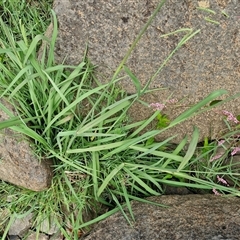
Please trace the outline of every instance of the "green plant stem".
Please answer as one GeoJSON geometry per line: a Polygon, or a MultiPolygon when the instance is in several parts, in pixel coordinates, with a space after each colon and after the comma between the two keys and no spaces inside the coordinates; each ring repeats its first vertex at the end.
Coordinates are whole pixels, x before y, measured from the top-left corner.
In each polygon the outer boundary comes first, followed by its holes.
{"type": "Polygon", "coordinates": [[[167,0],[162,0],[158,5],[157,7],[147,22],[141,30],[139,34],[137,36],[135,40],[132,44],[130,48],[127,52],[123,59],[120,63],[113,76],[111,81],[114,81],[117,77],[119,73],[123,67],[129,57],[144,33],[145,33],[146,30],[152,22],[154,18],[155,18],[157,14],[160,10],[166,1],[167,0]]]}

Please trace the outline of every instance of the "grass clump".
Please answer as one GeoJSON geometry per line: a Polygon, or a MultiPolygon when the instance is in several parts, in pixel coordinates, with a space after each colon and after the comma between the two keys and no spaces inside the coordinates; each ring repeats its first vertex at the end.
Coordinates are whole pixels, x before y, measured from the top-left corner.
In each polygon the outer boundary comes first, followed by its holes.
{"type": "MultiPolygon", "coordinates": [[[[6,0],[0,0],[0,15],[3,22],[10,28],[12,33],[17,41],[22,39],[21,28],[21,24],[25,25],[26,31],[26,36],[29,40],[34,38],[36,35],[41,34],[46,30],[46,28],[51,21],[51,16],[50,11],[52,7],[53,0],[36,1],[32,0],[18,0],[20,1],[12,0],[4,1],[6,0]]],[[[1,35],[3,37],[3,29],[0,29],[1,35]]]]}
{"type": "MultiPolygon", "coordinates": [[[[50,40],[41,35],[35,35],[31,41],[23,24],[19,29],[22,37],[17,36],[10,30],[8,25],[1,20],[3,36],[0,41],[0,50],[1,58],[6,60],[0,62],[0,97],[9,100],[14,106],[18,113],[17,118],[1,104],[0,107],[9,115],[10,120],[0,123],[0,129],[8,127],[29,137],[34,143],[35,152],[42,158],[52,159],[54,166],[54,176],[51,187],[45,191],[37,193],[1,182],[0,187],[1,197],[0,204],[11,212],[10,221],[2,235],[6,235],[12,221],[16,218],[20,218],[30,212],[34,212],[35,218],[34,228],[40,233],[40,225],[43,220],[54,215],[54,221],[59,227],[63,235],[68,239],[76,239],[84,228],[120,210],[131,224],[134,219],[134,214],[131,209],[130,200],[136,200],[147,202],[144,197],[162,194],[164,184],[211,191],[215,189],[224,193],[239,195],[239,191],[235,188],[218,184],[216,177],[225,171],[221,164],[217,166],[210,163],[211,153],[216,147],[209,144],[204,144],[204,150],[197,156],[197,150],[199,132],[195,127],[190,144],[185,137],[176,147],[169,147],[174,136],[168,138],[161,142],[155,142],[154,137],[160,133],[179,124],[195,114],[213,108],[210,104],[213,100],[227,92],[223,90],[215,91],[200,102],[193,106],[171,121],[161,114],[161,109],[156,109],[148,119],[134,123],[129,121],[126,113],[130,106],[147,92],[149,84],[164,66],[169,58],[184,44],[200,31],[193,32],[187,29],[184,37],[142,90],[139,81],[125,65],[127,58],[124,58],[109,84],[100,84],[94,76],[94,68],[84,55],[79,66],[72,66],[54,63],[54,48],[57,35],[56,15],[52,12],[54,25],[53,36],[50,40]],[[119,72],[123,68],[136,86],[136,94],[128,95],[116,85],[121,79],[117,77],[119,72]],[[154,119],[159,122],[156,128],[144,133],[140,134],[154,119]],[[41,41],[48,41],[39,60],[37,52],[41,41]],[[107,206],[109,211],[99,216],[99,209],[102,205],[107,206]],[[127,216],[122,206],[127,206],[131,219],[127,216]],[[91,215],[92,220],[86,222],[85,215],[91,215]],[[202,162],[201,166],[196,168],[198,162],[202,162]]],[[[145,31],[141,32],[126,56],[129,56],[142,35],[145,31]]],[[[163,0],[145,26],[149,25],[164,1],[163,0]]]]}

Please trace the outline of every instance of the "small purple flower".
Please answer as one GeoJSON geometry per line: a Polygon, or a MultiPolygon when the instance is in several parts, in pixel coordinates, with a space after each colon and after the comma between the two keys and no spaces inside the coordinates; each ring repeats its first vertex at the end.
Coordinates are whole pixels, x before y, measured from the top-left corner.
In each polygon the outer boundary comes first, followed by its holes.
{"type": "Polygon", "coordinates": [[[178,100],[176,99],[170,99],[165,102],[173,104],[178,102],[178,100]]]}
{"type": "Polygon", "coordinates": [[[221,177],[220,178],[217,174],[217,178],[218,182],[220,182],[227,186],[229,186],[229,185],[225,179],[221,177]]]}
{"type": "Polygon", "coordinates": [[[165,104],[159,103],[152,103],[148,106],[151,107],[152,107],[154,111],[160,110],[159,111],[163,110],[166,106],[165,104]]]}
{"type": "Polygon", "coordinates": [[[240,151],[240,147],[235,147],[231,153],[232,156],[236,154],[236,153],[240,151]]]}
{"type": "Polygon", "coordinates": [[[239,124],[239,122],[235,116],[234,118],[234,116],[231,112],[224,110],[222,112],[226,117],[227,115],[227,121],[232,121],[237,124],[238,122],[239,124]]]}
{"type": "MultiPolygon", "coordinates": [[[[158,103],[153,103],[149,104],[149,107],[153,108],[154,111],[158,111],[156,110],[162,111],[165,107],[166,109],[166,104],[160,103],[156,102],[158,103]]],[[[176,99],[169,99],[165,101],[167,102],[165,103],[173,104],[178,102],[178,100],[176,99]]]]}
{"type": "Polygon", "coordinates": [[[216,195],[220,196],[221,195],[215,188],[211,190],[214,191],[212,192],[216,195]]]}

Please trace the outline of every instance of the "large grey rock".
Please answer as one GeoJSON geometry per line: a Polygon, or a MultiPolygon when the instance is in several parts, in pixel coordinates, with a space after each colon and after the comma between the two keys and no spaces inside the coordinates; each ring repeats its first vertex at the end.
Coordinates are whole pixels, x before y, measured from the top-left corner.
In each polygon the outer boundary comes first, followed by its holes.
{"type": "MultiPolygon", "coordinates": [[[[7,129],[0,130],[0,179],[25,188],[30,189],[34,191],[40,191],[46,189],[50,186],[53,174],[51,167],[51,162],[43,159],[40,159],[35,155],[34,150],[31,146],[31,141],[27,138],[21,134],[17,133],[9,128],[5,128],[7,129]]],[[[2,99],[0,101],[11,111],[16,114],[13,106],[6,101],[2,99]]],[[[5,112],[0,109],[0,121],[7,120],[9,117],[5,112]]]]}
{"type": "Polygon", "coordinates": [[[28,230],[32,227],[33,221],[33,214],[31,213],[22,218],[16,218],[10,227],[8,234],[11,235],[20,236],[24,236],[28,230]]]}
{"type": "MultiPolygon", "coordinates": [[[[174,90],[174,98],[179,100],[186,99],[180,104],[169,106],[166,112],[172,119],[188,108],[188,107],[207,96],[212,90],[223,89],[228,90],[230,96],[240,91],[239,83],[240,77],[240,37],[239,28],[240,20],[239,16],[240,8],[239,0],[230,1],[214,0],[210,1],[184,0],[168,0],[158,14],[156,18],[144,35],[129,59],[127,64],[140,80],[143,85],[156,70],[167,56],[173,50],[184,35],[184,32],[163,38],[160,36],[182,28],[200,29],[201,31],[177,52],[151,85],[152,88],[163,87],[167,90],[161,90],[143,99],[148,103],[155,102],[164,102],[174,90]],[[216,15],[196,8],[203,7],[213,10],[216,15]],[[228,18],[222,11],[228,14],[228,18]]],[[[159,2],[158,0],[141,1],[115,0],[82,1],[74,0],[54,0],[54,7],[59,23],[59,36],[57,41],[56,54],[57,61],[61,62],[67,57],[65,63],[76,64],[81,60],[86,49],[86,43],[88,43],[88,56],[94,65],[98,65],[98,77],[103,81],[109,81],[121,60],[159,2]]],[[[226,127],[222,122],[222,116],[213,110],[194,118],[166,133],[168,137],[178,133],[176,140],[178,143],[184,134],[192,132],[192,125],[196,125],[201,129],[201,141],[205,135],[213,139],[218,137],[219,132],[226,127]]],[[[130,111],[130,115],[135,121],[149,116],[150,112],[149,108],[136,104],[130,111]]],[[[226,104],[217,110],[226,109],[239,115],[240,103],[240,98],[226,104]]],[[[130,93],[136,91],[129,78],[121,82],[122,87],[130,93]]],[[[159,137],[165,138],[166,134],[159,137]]]]}
{"type": "Polygon", "coordinates": [[[57,216],[54,215],[53,213],[49,218],[45,218],[41,223],[39,227],[39,228],[41,232],[46,234],[48,235],[52,235],[58,232],[59,228],[57,224],[56,225],[55,220],[59,222],[60,221],[62,220],[58,217],[58,218],[57,220],[57,216]]]}
{"type": "Polygon", "coordinates": [[[177,240],[193,240],[197,239],[206,240],[218,240],[222,239],[235,240],[240,239],[240,199],[210,195],[197,195],[191,194],[189,195],[174,195],[154,197],[148,199],[161,204],[169,205],[169,208],[158,207],[158,206],[136,202],[135,201],[132,205],[133,212],[136,220],[132,227],[129,225],[120,212],[113,215],[99,223],[92,231],[89,235],[84,237],[84,240],[93,240],[97,239],[112,240],[112,239],[119,240],[158,240],[162,239],[177,240]]]}

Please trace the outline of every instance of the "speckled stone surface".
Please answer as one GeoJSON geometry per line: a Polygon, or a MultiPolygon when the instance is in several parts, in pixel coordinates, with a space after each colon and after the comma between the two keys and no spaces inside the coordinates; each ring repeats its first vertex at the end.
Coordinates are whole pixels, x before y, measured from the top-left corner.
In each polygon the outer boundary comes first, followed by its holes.
{"type": "MultiPolygon", "coordinates": [[[[229,91],[229,96],[240,92],[240,4],[238,0],[214,0],[208,1],[186,0],[181,1],[175,0],[168,0],[162,8],[153,22],[144,35],[128,60],[126,65],[136,74],[143,86],[183,37],[185,33],[179,33],[163,38],[162,35],[175,31],[181,28],[190,28],[201,31],[179,50],[168,63],[151,84],[151,88],[165,87],[166,88],[143,98],[147,103],[158,101],[163,102],[173,93],[173,98],[184,101],[179,104],[168,108],[167,113],[172,119],[193,104],[207,96],[212,90],[225,89],[229,91]],[[215,14],[198,9],[198,7],[205,7],[213,10],[215,14]]],[[[73,64],[79,64],[88,43],[88,56],[93,64],[98,65],[98,77],[104,82],[109,81],[113,73],[123,58],[129,47],[156,7],[159,2],[158,0],[139,1],[119,0],[88,0],[84,1],[70,0],[54,0],[54,7],[59,23],[59,35],[56,50],[56,60],[61,63],[66,56],[66,63],[73,64]]],[[[201,132],[201,140],[205,135],[215,139],[224,126],[221,120],[222,116],[211,111],[194,118],[159,137],[164,138],[173,134],[179,134],[174,141],[178,142],[186,133],[191,134],[193,125],[198,126],[201,132]]],[[[130,111],[130,116],[135,120],[146,118],[150,113],[148,107],[142,107],[136,104],[130,111]]],[[[226,109],[236,114],[240,113],[240,99],[238,98],[221,107],[219,110],[226,109]]],[[[130,94],[136,90],[128,77],[120,83],[130,94]]]]}
{"type": "Polygon", "coordinates": [[[108,240],[112,239],[119,240],[161,240],[193,240],[197,239],[206,240],[218,240],[222,239],[235,240],[240,239],[240,198],[227,198],[211,195],[199,195],[189,194],[191,195],[177,196],[179,195],[169,196],[151,197],[149,200],[169,206],[169,208],[165,208],[138,202],[134,202],[132,205],[133,212],[135,217],[135,222],[132,227],[129,225],[120,212],[113,215],[99,223],[88,236],[85,236],[84,240],[90,240],[101,239],[108,240]]]}

